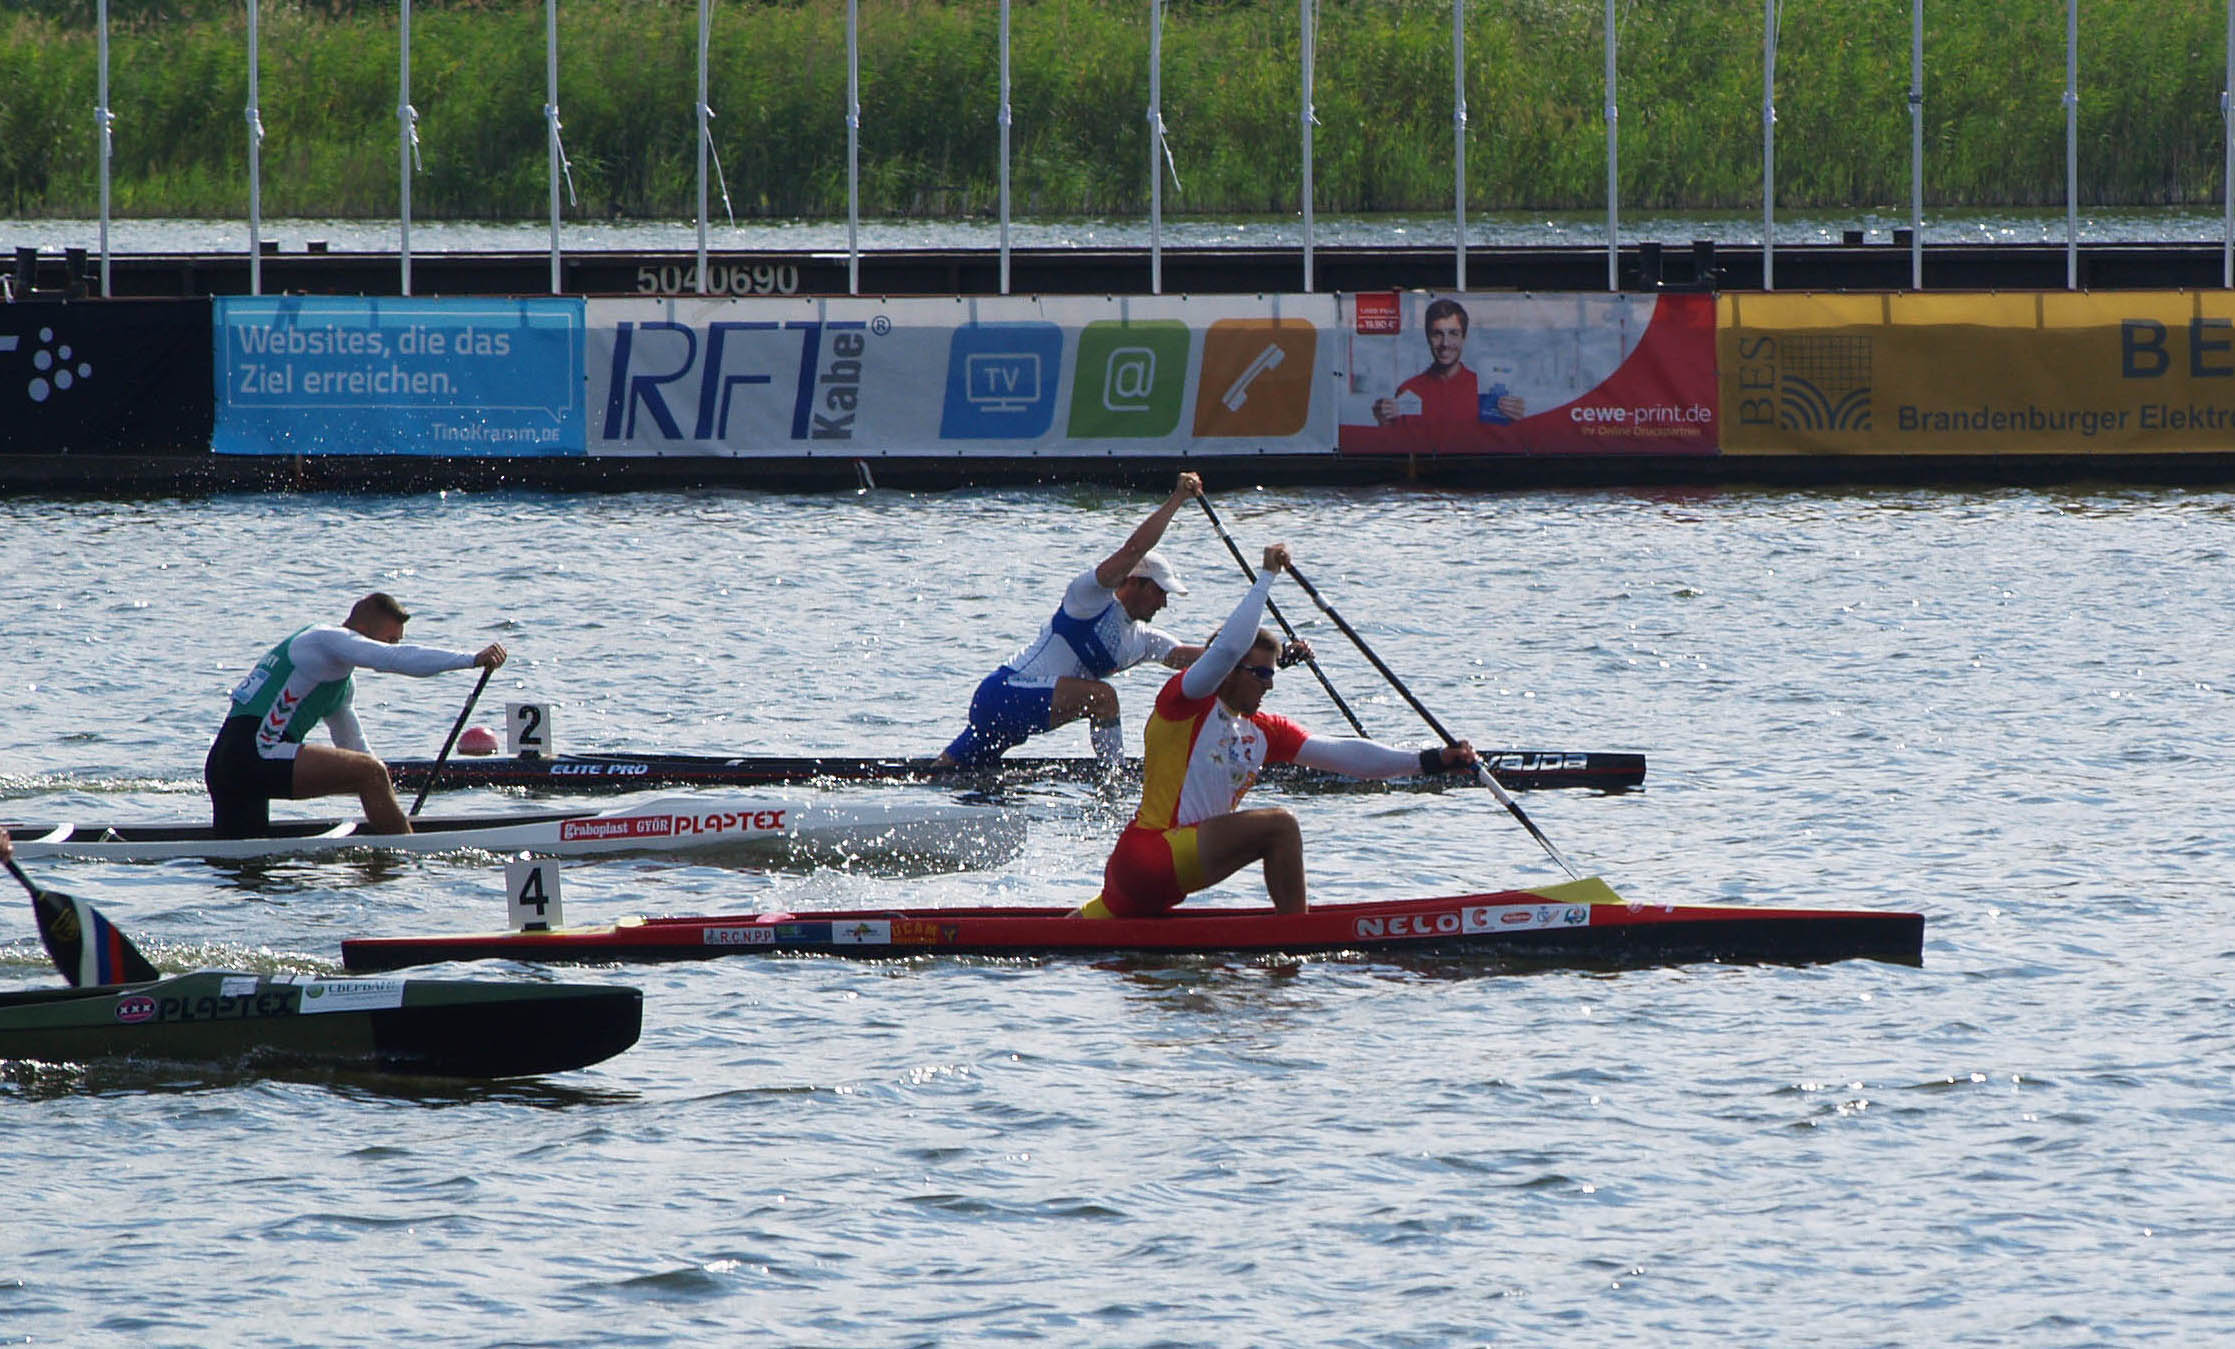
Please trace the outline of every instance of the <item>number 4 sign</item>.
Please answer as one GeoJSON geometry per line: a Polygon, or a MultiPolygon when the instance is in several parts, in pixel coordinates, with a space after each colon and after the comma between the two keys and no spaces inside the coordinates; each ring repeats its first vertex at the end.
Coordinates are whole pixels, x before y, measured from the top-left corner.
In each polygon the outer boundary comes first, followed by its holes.
{"type": "Polygon", "coordinates": [[[510,927],[520,931],[546,931],[563,926],[559,873],[556,861],[544,858],[508,861],[506,865],[506,881],[510,927]]]}

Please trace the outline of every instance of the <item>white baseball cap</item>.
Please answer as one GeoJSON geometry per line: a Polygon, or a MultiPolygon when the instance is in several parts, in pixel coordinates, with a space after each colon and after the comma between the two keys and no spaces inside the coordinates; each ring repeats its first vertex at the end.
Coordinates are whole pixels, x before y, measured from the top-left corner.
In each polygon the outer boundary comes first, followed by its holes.
{"type": "Polygon", "coordinates": [[[1188,588],[1168,562],[1153,549],[1144,554],[1128,573],[1128,578],[1139,577],[1152,581],[1169,594],[1183,596],[1189,593],[1188,588]]]}

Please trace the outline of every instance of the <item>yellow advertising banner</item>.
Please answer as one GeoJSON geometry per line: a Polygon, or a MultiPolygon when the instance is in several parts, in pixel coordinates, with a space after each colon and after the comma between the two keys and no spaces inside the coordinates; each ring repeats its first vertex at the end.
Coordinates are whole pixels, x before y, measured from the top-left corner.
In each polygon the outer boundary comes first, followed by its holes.
{"type": "Polygon", "coordinates": [[[1726,454],[1946,454],[2235,452],[2235,292],[2213,292],[1833,293],[1724,293],[1717,304],[1721,447],[1726,454]]]}

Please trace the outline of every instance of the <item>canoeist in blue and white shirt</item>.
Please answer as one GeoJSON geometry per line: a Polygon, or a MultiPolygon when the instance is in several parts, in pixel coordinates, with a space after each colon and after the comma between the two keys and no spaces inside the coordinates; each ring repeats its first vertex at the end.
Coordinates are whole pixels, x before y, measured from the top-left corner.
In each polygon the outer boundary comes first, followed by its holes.
{"type": "Polygon", "coordinates": [[[506,650],[495,642],[473,653],[399,643],[410,616],[390,595],[376,591],[357,601],[344,625],[301,628],[267,652],[233,690],[228,715],[205,761],[205,780],[212,802],[214,828],[221,838],[257,837],[269,832],[269,803],[273,798],[304,799],[352,792],[358,795],[373,833],[406,834],[411,829],[382,760],[371,753],[353,708],[353,669],[365,668],[420,677],[477,666],[494,670],[506,662],[506,650]],[[323,721],[334,747],[304,745],[305,736],[323,721]]]}
{"type": "Polygon", "coordinates": [[[1173,567],[1153,550],[1180,507],[1202,491],[1199,475],[1182,472],[1172,493],[1112,554],[1071,582],[1059,607],[1034,640],[981,682],[971,702],[968,726],[936,760],[941,765],[979,768],[994,765],[1010,747],[1083,716],[1089,718],[1090,740],[1097,758],[1112,768],[1122,760],[1123,741],[1117,693],[1107,680],[1110,675],[1152,658],[1173,669],[1185,669],[1202,651],[1147,623],[1166,605],[1169,596],[1189,593],[1173,567]]]}

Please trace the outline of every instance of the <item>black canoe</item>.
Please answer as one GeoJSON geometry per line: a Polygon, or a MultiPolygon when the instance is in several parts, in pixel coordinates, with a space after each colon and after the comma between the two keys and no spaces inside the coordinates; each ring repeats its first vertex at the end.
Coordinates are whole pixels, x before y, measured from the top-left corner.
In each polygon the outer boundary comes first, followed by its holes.
{"type": "MultiPolygon", "coordinates": [[[[990,783],[1098,779],[1104,774],[1096,758],[1006,758],[998,769],[939,768],[930,759],[823,756],[740,756],[654,753],[646,754],[570,754],[547,757],[450,758],[442,768],[440,787],[514,787],[533,791],[610,792],[674,786],[755,786],[819,780],[937,782],[978,786],[990,783]]],[[[1587,789],[1610,792],[1634,789],[1644,783],[1645,757],[1637,753],[1511,750],[1486,757],[1497,780],[1509,790],[1587,789]]],[[[1353,780],[1288,764],[1268,765],[1263,778],[1270,784],[1310,788],[1357,785],[1353,780]]],[[[387,765],[399,789],[423,787],[435,761],[405,758],[387,765]]],[[[1401,780],[1425,785],[1466,781],[1461,778],[1423,778],[1401,780]]]]}

